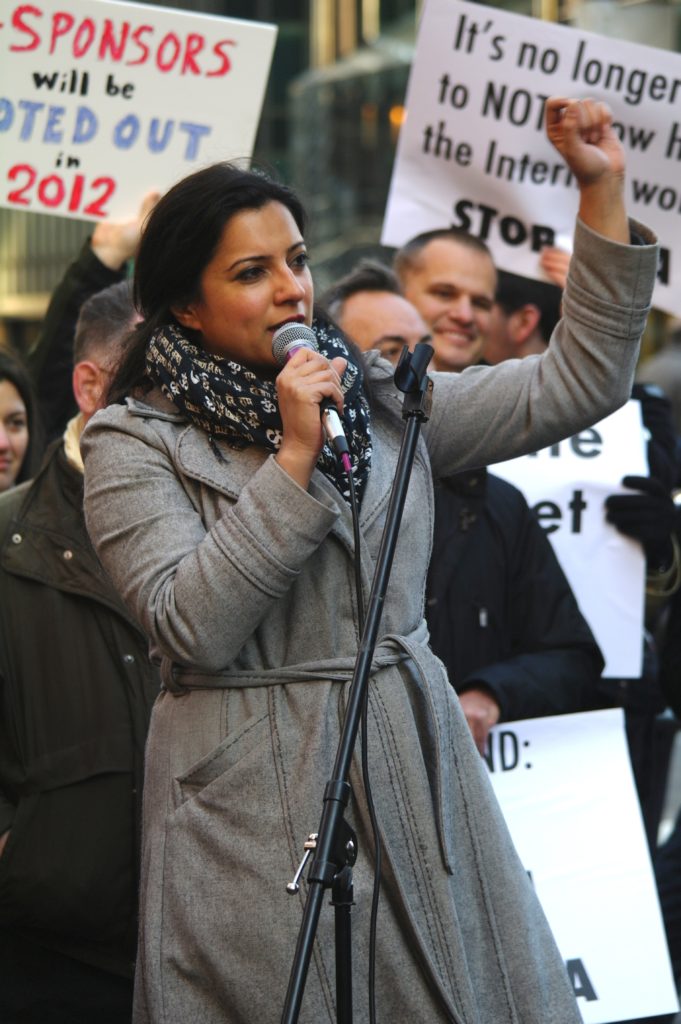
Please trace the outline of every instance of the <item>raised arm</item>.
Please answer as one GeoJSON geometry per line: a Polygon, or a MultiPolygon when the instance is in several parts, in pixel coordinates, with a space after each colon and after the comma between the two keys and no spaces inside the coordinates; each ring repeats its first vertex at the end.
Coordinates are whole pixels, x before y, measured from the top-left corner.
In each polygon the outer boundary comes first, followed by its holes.
{"type": "Polygon", "coordinates": [[[462,468],[486,465],[545,447],[573,434],[615,411],[629,399],[640,339],[650,307],[658,260],[657,239],[644,225],[634,224],[634,240],[623,201],[624,154],[607,107],[602,103],[554,98],[547,102],[546,133],[574,173],[580,188],[580,206],[563,305],[563,316],[544,355],[508,361],[493,367],[472,367],[459,374],[435,374],[433,414],[425,432],[436,476],[448,475],[462,468]]]}
{"type": "Polygon", "coordinates": [[[143,199],[136,218],[125,222],[101,222],[97,224],[91,237],[87,239],[77,257],[68,267],[52,295],[38,339],[29,357],[29,364],[36,387],[39,405],[47,439],[51,440],[60,435],[70,417],[77,411],[73,397],[72,383],[73,357],[72,353],[75,328],[81,306],[93,294],[123,279],[128,261],[133,257],[137,247],[143,222],[158,198],[158,193],[149,192],[143,199]]]}

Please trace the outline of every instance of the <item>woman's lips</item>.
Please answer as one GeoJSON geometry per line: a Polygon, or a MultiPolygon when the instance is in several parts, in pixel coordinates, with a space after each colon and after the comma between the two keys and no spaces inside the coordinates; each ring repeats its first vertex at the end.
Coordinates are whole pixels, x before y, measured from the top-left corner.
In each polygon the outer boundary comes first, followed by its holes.
{"type": "Polygon", "coordinates": [[[296,316],[290,317],[268,328],[269,332],[273,332],[281,327],[291,323],[304,323],[305,319],[304,315],[302,314],[296,316]]]}

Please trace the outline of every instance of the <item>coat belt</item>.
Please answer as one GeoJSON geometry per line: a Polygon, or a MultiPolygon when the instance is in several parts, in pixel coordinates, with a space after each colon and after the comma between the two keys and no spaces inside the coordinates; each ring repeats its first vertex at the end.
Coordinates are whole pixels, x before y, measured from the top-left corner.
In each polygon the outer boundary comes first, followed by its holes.
{"type": "MultiPolygon", "coordinates": [[[[208,673],[180,667],[167,658],[163,658],[160,667],[162,688],[175,695],[196,689],[248,688],[253,687],[328,681],[335,682],[346,682],[353,678],[356,658],[327,659],[268,669],[228,669],[215,673],[208,673]]],[[[377,643],[371,665],[371,675],[387,667],[399,664],[412,657],[416,648],[427,645],[428,634],[424,619],[408,637],[395,634],[387,634],[377,643]]]]}

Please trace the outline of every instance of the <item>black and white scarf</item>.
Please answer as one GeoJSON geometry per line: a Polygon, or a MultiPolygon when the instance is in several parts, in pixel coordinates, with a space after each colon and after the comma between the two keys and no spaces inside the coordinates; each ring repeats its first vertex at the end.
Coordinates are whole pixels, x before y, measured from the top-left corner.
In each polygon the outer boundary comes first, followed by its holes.
{"type": "MultiPolygon", "coordinates": [[[[190,421],[205,431],[214,450],[219,453],[214,438],[223,436],[234,449],[254,443],[274,452],[279,450],[282,439],[282,424],[274,380],[261,377],[245,366],[230,359],[211,355],[189,339],[179,326],[171,324],[156,331],[148,344],[146,358],[147,373],[163,392],[190,421]]],[[[349,361],[340,383],[344,398],[343,424],[349,448],[356,494],[360,501],[368,479],[372,454],[369,407],[364,394],[362,368],[353,358],[340,333],[327,322],[317,319],[312,324],[320,352],[329,359],[340,356],[349,361]]],[[[349,487],[330,446],[325,441],[316,465],[349,502],[349,487]]]]}

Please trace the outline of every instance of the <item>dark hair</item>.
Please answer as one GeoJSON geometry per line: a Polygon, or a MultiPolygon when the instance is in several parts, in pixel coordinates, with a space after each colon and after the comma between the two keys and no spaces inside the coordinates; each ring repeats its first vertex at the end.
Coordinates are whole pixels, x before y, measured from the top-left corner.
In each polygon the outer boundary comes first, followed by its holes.
{"type": "Polygon", "coordinates": [[[73,357],[74,363],[93,357],[97,353],[110,353],[121,347],[133,329],[136,312],[133,302],[131,282],[126,280],[110,286],[89,297],[81,306],[76,324],[73,347],[73,357]]]}
{"type": "Polygon", "coordinates": [[[148,340],[157,329],[175,321],[170,307],[189,304],[199,296],[201,274],[214,255],[225,227],[232,217],[245,210],[261,208],[271,202],[279,202],[288,209],[302,233],[306,218],[302,204],[292,190],[259,172],[244,170],[233,164],[224,162],[211,165],[181,180],[162,197],[149,216],[144,229],[135,262],[134,302],[143,319],[132,334],[109,390],[108,402],[120,401],[135,388],[149,389],[151,384],[145,374],[145,357],[148,340]]]}
{"type": "Polygon", "coordinates": [[[562,291],[559,286],[548,282],[535,280],[505,271],[498,271],[497,286],[495,300],[507,316],[528,304],[535,305],[540,311],[539,329],[544,342],[548,345],[552,332],[561,316],[562,291]]]}
{"type": "Polygon", "coordinates": [[[20,396],[26,409],[29,439],[27,447],[21,467],[16,479],[16,483],[20,483],[33,477],[38,468],[43,449],[43,433],[40,421],[33,386],[28,371],[19,357],[9,352],[5,349],[0,349],[0,381],[8,381],[13,384],[20,396]]]}
{"type": "Polygon", "coordinates": [[[344,304],[351,296],[360,292],[387,292],[401,296],[402,292],[399,281],[395,273],[387,266],[379,262],[368,259],[361,259],[351,271],[343,276],[326,291],[322,297],[321,305],[335,321],[341,316],[344,304]]]}
{"type": "Polygon", "coordinates": [[[469,248],[479,253],[487,255],[493,263],[491,252],[485,242],[462,228],[453,227],[429,230],[415,236],[397,250],[394,257],[393,268],[401,281],[404,273],[412,269],[422,251],[430,242],[438,240],[447,240],[469,248]]]}

